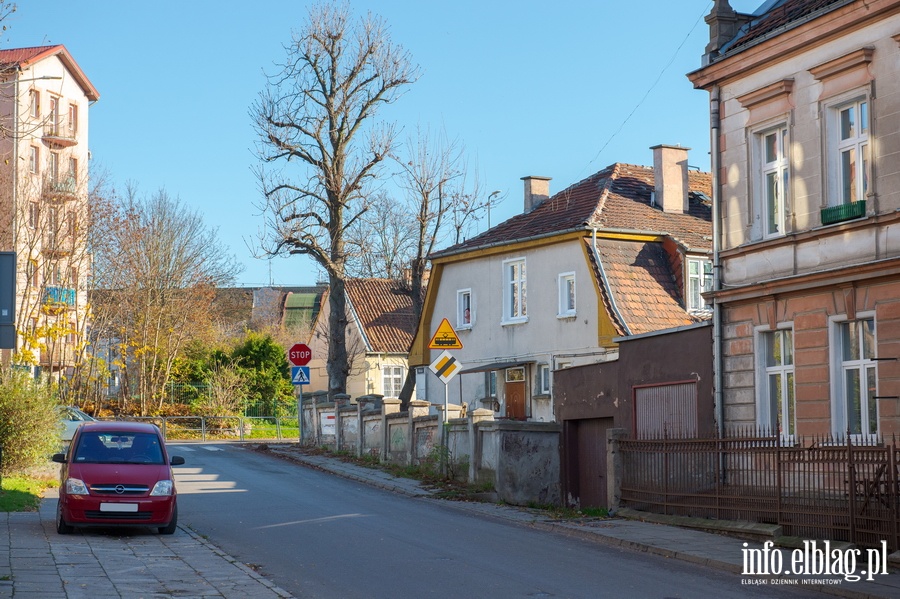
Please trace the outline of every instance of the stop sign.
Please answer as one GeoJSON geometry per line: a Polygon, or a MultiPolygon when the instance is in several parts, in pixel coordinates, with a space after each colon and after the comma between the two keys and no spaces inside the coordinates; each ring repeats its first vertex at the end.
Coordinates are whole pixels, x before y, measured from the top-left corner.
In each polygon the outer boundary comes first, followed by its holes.
{"type": "Polygon", "coordinates": [[[291,363],[296,366],[305,366],[311,361],[312,353],[308,345],[303,343],[296,343],[288,350],[288,358],[291,363]]]}

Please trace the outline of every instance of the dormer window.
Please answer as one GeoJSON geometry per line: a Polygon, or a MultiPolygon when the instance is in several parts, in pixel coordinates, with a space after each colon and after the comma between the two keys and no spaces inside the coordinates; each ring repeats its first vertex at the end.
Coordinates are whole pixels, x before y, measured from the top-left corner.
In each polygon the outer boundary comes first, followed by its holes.
{"type": "Polygon", "coordinates": [[[687,262],[688,266],[687,289],[687,308],[689,312],[708,311],[713,307],[703,298],[702,293],[711,291],[713,282],[712,273],[712,265],[711,261],[707,259],[689,258],[687,262]]]}

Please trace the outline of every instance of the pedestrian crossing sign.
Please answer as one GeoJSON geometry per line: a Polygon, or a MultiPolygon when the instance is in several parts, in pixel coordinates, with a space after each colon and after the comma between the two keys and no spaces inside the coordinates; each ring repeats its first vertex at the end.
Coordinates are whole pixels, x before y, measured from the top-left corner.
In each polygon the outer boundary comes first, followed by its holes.
{"type": "Polygon", "coordinates": [[[292,366],[291,371],[291,376],[292,384],[297,385],[304,385],[310,383],[310,366],[292,366]]]}

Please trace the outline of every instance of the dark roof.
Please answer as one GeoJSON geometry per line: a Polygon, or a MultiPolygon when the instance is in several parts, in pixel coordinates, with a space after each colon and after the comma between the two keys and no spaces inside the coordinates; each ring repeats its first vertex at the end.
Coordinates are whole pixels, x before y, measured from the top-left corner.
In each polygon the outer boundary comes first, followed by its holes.
{"type": "Polygon", "coordinates": [[[494,245],[499,245],[578,230],[605,229],[627,230],[670,235],[689,249],[703,251],[711,250],[711,205],[708,199],[711,195],[711,174],[695,171],[689,171],[690,202],[688,214],[667,213],[650,203],[654,184],[653,169],[649,167],[616,163],[552,196],[530,212],[517,215],[467,241],[434,253],[432,257],[451,255],[494,245]]]}
{"type": "Polygon", "coordinates": [[[722,49],[723,53],[731,53],[742,49],[773,34],[789,30],[823,14],[849,3],[854,0],[783,0],[776,3],[764,13],[753,19],[746,25],[741,28],[737,36],[722,49]]]}
{"type": "Polygon", "coordinates": [[[392,279],[350,279],[345,282],[346,295],[359,319],[369,345],[368,351],[380,353],[407,353],[412,342],[418,323],[414,313],[412,299],[408,292],[400,289],[397,281],[392,279]]]}

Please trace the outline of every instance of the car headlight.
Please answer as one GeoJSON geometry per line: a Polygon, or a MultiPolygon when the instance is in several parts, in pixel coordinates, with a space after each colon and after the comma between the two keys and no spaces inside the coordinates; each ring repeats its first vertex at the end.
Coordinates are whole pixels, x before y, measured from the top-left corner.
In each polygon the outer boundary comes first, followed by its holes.
{"type": "Polygon", "coordinates": [[[169,496],[173,494],[174,484],[172,480],[161,480],[156,483],[151,491],[150,496],[169,496]]]}
{"type": "Polygon", "coordinates": [[[67,478],[65,486],[66,493],[70,495],[89,495],[88,489],[83,481],[79,479],[71,478],[67,478]]]}

